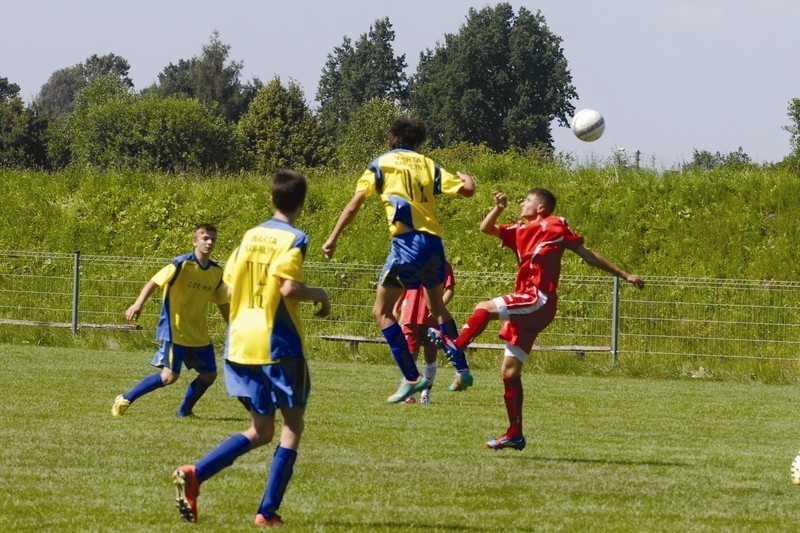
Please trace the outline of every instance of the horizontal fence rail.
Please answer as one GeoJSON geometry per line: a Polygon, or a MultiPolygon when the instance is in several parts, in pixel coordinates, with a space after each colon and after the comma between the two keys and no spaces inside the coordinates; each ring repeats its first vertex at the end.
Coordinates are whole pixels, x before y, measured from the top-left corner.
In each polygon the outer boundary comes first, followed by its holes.
{"type": "MultiPolygon", "coordinates": [[[[570,346],[607,347],[613,358],[630,354],[783,360],[797,360],[800,355],[800,282],[662,277],[646,277],[647,287],[642,292],[607,275],[589,276],[562,275],[559,291],[559,310],[557,319],[536,341],[542,347],[570,346]]],[[[5,327],[36,326],[70,327],[76,332],[85,329],[130,329],[123,315],[148,279],[172,258],[144,258],[15,251],[0,251],[0,324],[5,327]]],[[[331,316],[323,320],[314,316],[312,304],[301,305],[306,335],[380,336],[371,314],[379,266],[308,261],[304,266],[306,283],[324,287],[329,293],[332,305],[331,316]]],[[[510,292],[514,281],[513,272],[483,272],[455,270],[456,295],[448,307],[459,325],[465,322],[477,302],[510,292]]],[[[160,310],[160,294],[152,294],[138,321],[145,335],[153,335],[160,310]]],[[[222,342],[225,326],[216,309],[211,305],[210,320],[213,342],[222,342]]],[[[493,328],[482,335],[481,342],[499,342],[493,328]]]]}

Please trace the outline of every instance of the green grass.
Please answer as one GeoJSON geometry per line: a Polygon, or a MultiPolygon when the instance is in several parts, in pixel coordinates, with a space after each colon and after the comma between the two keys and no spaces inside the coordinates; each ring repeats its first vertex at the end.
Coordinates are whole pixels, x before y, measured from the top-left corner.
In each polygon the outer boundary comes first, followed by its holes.
{"type": "MultiPolygon", "coordinates": [[[[614,530],[619,531],[794,530],[800,510],[800,490],[789,482],[789,465],[800,444],[796,434],[796,387],[697,380],[670,380],[528,374],[524,376],[528,447],[523,452],[487,450],[483,442],[505,430],[506,420],[497,368],[476,369],[476,387],[458,395],[444,390],[451,371],[441,370],[431,406],[386,405],[385,399],[399,381],[393,366],[311,359],[313,389],[304,438],[294,476],[281,511],[290,531],[383,531],[614,530]]],[[[116,352],[3,345],[0,382],[0,531],[135,531],[190,530],[173,507],[170,473],[175,466],[196,460],[228,436],[245,428],[249,420],[239,404],[226,396],[221,380],[195,408],[201,419],[184,421],[173,418],[188,380],[139,399],[121,420],[112,420],[108,412],[113,398],[151,371],[148,352],[116,352]]],[[[210,531],[248,530],[262,494],[273,446],[249,453],[202,486],[199,529],[210,531]]]]}

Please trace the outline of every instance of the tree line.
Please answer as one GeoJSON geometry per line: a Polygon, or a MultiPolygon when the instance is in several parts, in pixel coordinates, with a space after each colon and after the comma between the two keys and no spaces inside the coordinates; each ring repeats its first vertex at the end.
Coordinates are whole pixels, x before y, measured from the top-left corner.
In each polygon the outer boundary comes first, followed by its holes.
{"type": "MultiPolygon", "coordinates": [[[[394,117],[410,113],[426,121],[429,129],[428,146],[435,148],[466,142],[492,151],[531,150],[544,157],[553,155],[552,121],[566,126],[575,108],[570,102],[578,97],[561,44],[562,39],[549,30],[543,14],[501,3],[493,7],[470,9],[460,30],[421,54],[415,74],[407,76],[405,56],[394,53],[395,32],[388,18],[376,20],[366,33],[353,40],[347,36],[328,56],[315,93],[316,108],[311,107],[301,87],[291,79],[285,84],[278,75],[269,82],[241,79],[243,62],[230,59],[230,48],[215,31],[197,56],[166,65],[153,85],[137,91],[129,75],[129,61],[115,54],[93,55],[80,64],[54,71],[31,104],[23,104],[18,85],[0,76],[0,167],[58,170],[75,164],[104,170],[129,168],[162,172],[268,172],[280,167],[361,166],[385,146],[385,130],[394,117]]],[[[791,133],[795,159],[800,153],[800,98],[790,102],[791,133]]],[[[697,166],[722,165],[732,157],[696,152],[697,166]]],[[[735,161],[750,159],[739,153],[735,161]]]]}

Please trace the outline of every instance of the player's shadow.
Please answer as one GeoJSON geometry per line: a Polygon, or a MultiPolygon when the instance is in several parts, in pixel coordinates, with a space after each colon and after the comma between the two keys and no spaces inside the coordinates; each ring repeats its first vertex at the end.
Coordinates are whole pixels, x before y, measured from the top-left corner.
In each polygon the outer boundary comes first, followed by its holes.
{"type": "MultiPolygon", "coordinates": [[[[420,526],[412,527],[406,522],[353,522],[333,520],[324,522],[322,525],[338,529],[351,530],[381,531],[386,530],[419,530],[420,526]]],[[[431,523],[421,527],[426,530],[427,528],[444,531],[497,531],[496,527],[483,527],[473,524],[445,525],[431,523]]],[[[541,528],[520,526],[514,525],[513,531],[541,531],[541,528]]]]}
{"type": "Polygon", "coordinates": [[[621,465],[626,466],[660,466],[683,467],[690,466],[688,463],[672,461],[648,461],[644,460],[640,461],[617,459],[600,459],[567,457],[560,457],[540,456],[536,455],[521,457],[516,457],[506,454],[502,459],[524,460],[542,462],[569,463],[596,464],[621,465]]]}

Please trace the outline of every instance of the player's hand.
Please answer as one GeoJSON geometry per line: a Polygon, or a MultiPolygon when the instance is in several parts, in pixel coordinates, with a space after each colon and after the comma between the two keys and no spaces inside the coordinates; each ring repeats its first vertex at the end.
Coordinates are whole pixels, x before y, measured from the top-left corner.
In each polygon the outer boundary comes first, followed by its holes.
{"type": "Polygon", "coordinates": [[[329,239],[322,245],[322,249],[324,253],[326,259],[331,259],[333,256],[336,249],[337,244],[335,240],[331,240],[329,239]]]}
{"type": "Polygon", "coordinates": [[[501,209],[505,209],[507,206],[507,196],[503,193],[499,191],[492,191],[495,201],[496,206],[501,209]]]}
{"type": "Polygon", "coordinates": [[[316,317],[324,318],[330,315],[330,304],[326,293],[325,298],[319,300],[314,302],[316,306],[316,304],[321,304],[320,308],[314,313],[316,317]]]}
{"type": "Polygon", "coordinates": [[[126,311],[125,315],[128,322],[136,321],[139,317],[141,312],[141,306],[136,304],[132,304],[126,311]]]}
{"type": "Polygon", "coordinates": [[[628,274],[625,278],[627,282],[631,283],[639,289],[643,289],[645,285],[645,283],[643,279],[636,275],[632,275],[628,274]]]}

